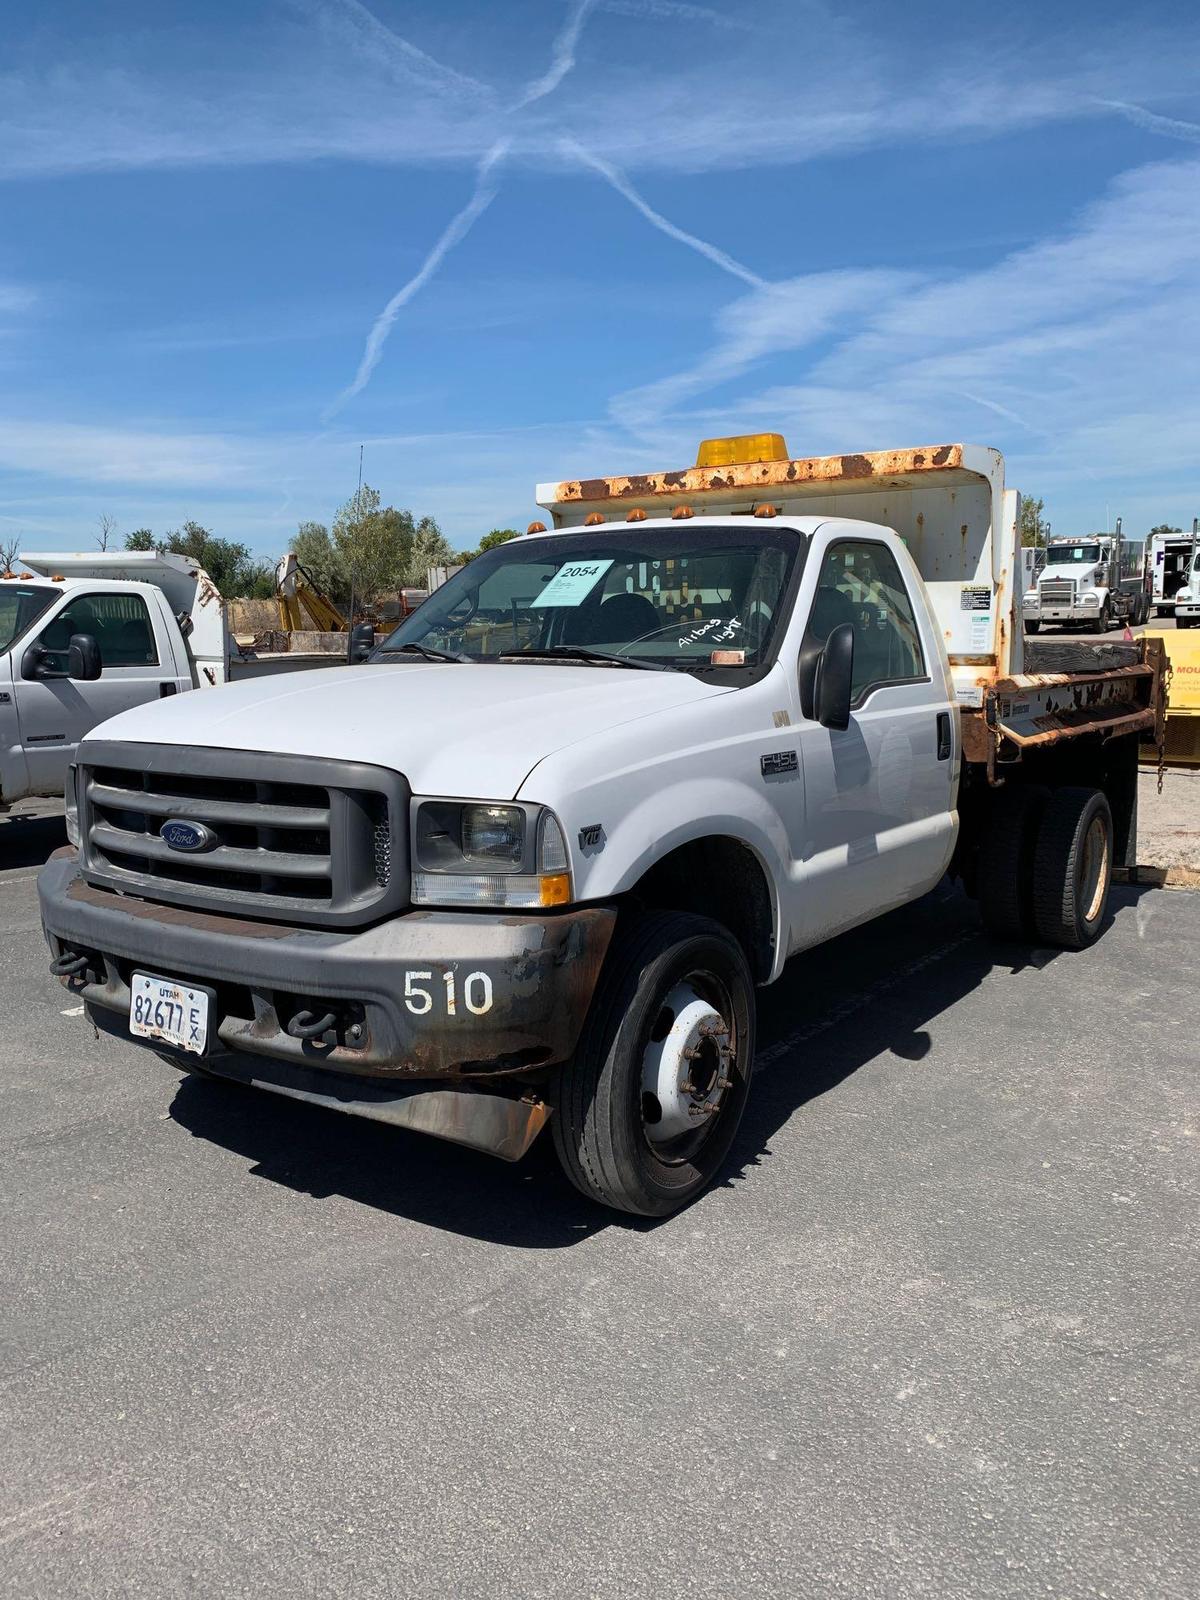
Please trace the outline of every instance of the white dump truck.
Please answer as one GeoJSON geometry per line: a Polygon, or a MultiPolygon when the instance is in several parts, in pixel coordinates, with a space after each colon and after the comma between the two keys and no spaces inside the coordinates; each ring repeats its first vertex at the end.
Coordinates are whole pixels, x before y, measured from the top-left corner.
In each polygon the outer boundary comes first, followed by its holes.
{"type": "Polygon", "coordinates": [[[120,712],[194,689],[215,688],[237,678],[346,659],[342,657],[247,658],[238,650],[229,631],[226,606],[208,574],[194,561],[167,552],[39,552],[20,555],[17,570],[0,576],[0,813],[22,798],[60,795],[78,742],[86,732],[120,712]]]}
{"type": "Polygon", "coordinates": [[[1044,547],[1044,564],[1023,595],[1024,631],[1034,634],[1047,625],[1105,633],[1114,625],[1139,626],[1147,621],[1151,605],[1144,542],[1123,539],[1119,524],[1114,535],[1092,535],[1085,538],[1051,538],[1044,547]]]}
{"type": "Polygon", "coordinates": [[[1104,647],[1119,663],[1026,674],[1017,587],[1016,503],[997,451],[959,443],[799,460],[773,435],[706,442],[695,468],[543,484],[538,495],[553,524],[480,555],[375,647],[359,633],[361,663],[342,672],[253,682],[128,710],[81,741],[69,791],[70,844],[43,868],[38,888],[53,970],[100,1028],[156,1051],[172,1064],[519,1159],[547,1123],[566,1174],[586,1195],[629,1213],[665,1215],[694,1197],[729,1160],[753,1078],[756,987],[782,980],[794,954],[927,893],[948,870],[968,885],[993,935],[1079,949],[1103,931],[1112,869],[1135,850],[1138,742],[1162,737],[1160,644],[1104,647]]]}

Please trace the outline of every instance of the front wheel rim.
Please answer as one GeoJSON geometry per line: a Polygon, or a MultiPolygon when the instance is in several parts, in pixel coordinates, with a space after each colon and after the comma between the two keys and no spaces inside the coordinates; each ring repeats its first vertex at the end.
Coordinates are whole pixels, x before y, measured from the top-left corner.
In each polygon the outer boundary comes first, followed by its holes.
{"type": "Polygon", "coordinates": [[[723,1122],[740,1075],[738,1056],[740,1041],[732,995],[726,983],[713,972],[697,970],[672,984],[655,1013],[642,1054],[640,1106],[642,1135],[656,1159],[671,1166],[692,1162],[723,1122]]]}

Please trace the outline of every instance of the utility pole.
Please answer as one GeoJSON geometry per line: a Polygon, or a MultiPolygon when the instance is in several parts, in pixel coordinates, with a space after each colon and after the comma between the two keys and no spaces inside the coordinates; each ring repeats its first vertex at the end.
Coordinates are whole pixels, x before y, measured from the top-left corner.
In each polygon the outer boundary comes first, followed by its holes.
{"type": "MultiPolygon", "coordinates": [[[[351,578],[347,632],[347,659],[350,660],[353,642],[355,607],[356,574],[354,558],[350,564],[350,580],[351,578]]],[[[362,511],[362,491],[364,444],[360,443],[360,452],[355,502],[355,515],[356,523],[361,523],[362,511]]]]}

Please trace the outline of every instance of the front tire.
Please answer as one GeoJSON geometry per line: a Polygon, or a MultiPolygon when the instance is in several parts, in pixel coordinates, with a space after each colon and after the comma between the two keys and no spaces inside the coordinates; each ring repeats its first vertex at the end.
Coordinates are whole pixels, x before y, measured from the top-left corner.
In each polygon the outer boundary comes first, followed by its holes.
{"type": "Polygon", "coordinates": [[[1112,874],[1114,831],[1110,806],[1102,791],[1086,788],[1066,787],[1051,790],[1038,832],[1034,856],[1033,907],[1037,932],[1044,942],[1068,949],[1082,950],[1099,936],[1108,902],[1112,874]]]}
{"type": "Polygon", "coordinates": [[[582,1193],[618,1210],[644,1216],[666,1216],[686,1204],[707,1186],[726,1159],[748,1097],[755,1042],[754,981],[743,949],[721,924],[693,914],[654,911],[619,931],[610,948],[574,1058],[560,1070],[554,1087],[553,1144],[567,1177],[582,1193]]]}

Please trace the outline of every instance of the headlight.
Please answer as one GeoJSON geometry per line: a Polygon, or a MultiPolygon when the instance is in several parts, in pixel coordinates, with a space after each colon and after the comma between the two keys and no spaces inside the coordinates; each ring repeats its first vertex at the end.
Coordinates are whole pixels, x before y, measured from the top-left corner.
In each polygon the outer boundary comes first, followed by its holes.
{"type": "Polygon", "coordinates": [[[414,802],[412,896],[413,904],[541,909],[571,903],[572,887],[565,838],[552,812],[540,806],[456,801],[426,800],[414,802]]]}
{"type": "Polygon", "coordinates": [[[1094,594],[1088,594],[1081,597],[1080,603],[1086,606],[1098,606],[1100,603],[1100,597],[1094,594]]]}
{"type": "Polygon", "coordinates": [[[1037,606],[1039,603],[1039,598],[1036,591],[1028,591],[1024,596],[1024,605],[1029,606],[1037,606]]]}
{"type": "Polygon", "coordinates": [[[64,792],[65,818],[66,831],[69,842],[78,849],[80,845],[80,833],[78,813],[77,782],[77,766],[71,763],[67,770],[64,792]]]}

